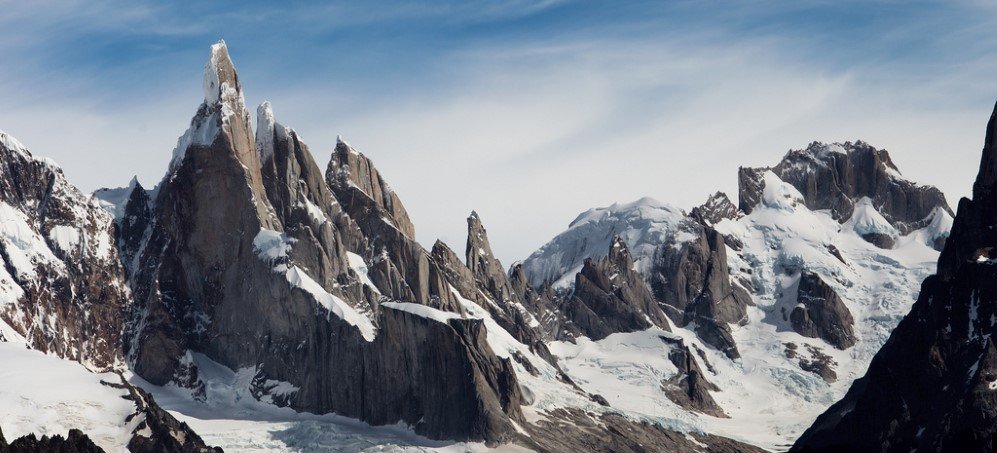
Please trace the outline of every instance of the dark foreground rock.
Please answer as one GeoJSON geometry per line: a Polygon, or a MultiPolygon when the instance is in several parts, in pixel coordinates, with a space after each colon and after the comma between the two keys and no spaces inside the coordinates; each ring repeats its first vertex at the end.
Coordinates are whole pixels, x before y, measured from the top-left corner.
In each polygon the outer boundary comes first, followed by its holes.
{"type": "Polygon", "coordinates": [[[938,272],[924,281],[918,299],[873,360],[865,376],[854,382],[845,397],[826,411],[795,443],[793,451],[823,452],[844,451],[908,452],[915,451],[990,452],[997,427],[997,352],[992,335],[997,328],[997,267],[993,251],[997,245],[997,195],[994,191],[997,180],[997,112],[996,108],[988,126],[980,169],[973,190],[973,199],[961,199],[951,234],[939,259],[938,272]]]}
{"type": "Polygon", "coordinates": [[[105,451],[96,445],[83,433],[77,429],[71,429],[65,439],[62,435],[43,436],[39,439],[32,433],[13,440],[8,444],[0,430],[0,453],[101,453],[105,451]]]}
{"type": "Polygon", "coordinates": [[[102,380],[103,385],[127,390],[128,394],[125,398],[131,400],[135,406],[135,410],[124,422],[129,422],[137,418],[141,420],[132,432],[132,437],[127,446],[128,450],[133,453],[148,453],[171,452],[194,453],[223,453],[221,448],[207,446],[203,440],[185,423],[180,421],[159,406],[155,401],[152,395],[138,387],[129,383],[122,378],[121,383],[109,383],[102,380]]]}

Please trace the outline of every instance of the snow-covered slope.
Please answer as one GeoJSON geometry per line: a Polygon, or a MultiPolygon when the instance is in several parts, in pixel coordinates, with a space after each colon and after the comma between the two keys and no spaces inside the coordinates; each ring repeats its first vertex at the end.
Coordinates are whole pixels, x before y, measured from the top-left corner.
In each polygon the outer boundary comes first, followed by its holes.
{"type": "Polygon", "coordinates": [[[22,143],[0,131],[0,162],[4,163],[0,176],[0,289],[0,320],[26,338],[34,348],[85,363],[93,368],[107,368],[119,360],[120,314],[129,296],[115,248],[113,218],[100,208],[97,202],[70,184],[59,167],[49,159],[35,157],[22,143]]]}
{"type": "MultiPolygon", "coordinates": [[[[938,253],[933,246],[947,236],[952,223],[946,206],[937,206],[925,220],[917,223],[924,226],[903,236],[867,197],[858,199],[850,216],[838,221],[829,210],[809,210],[805,195],[771,171],[760,172],[758,200],[748,215],[731,215],[712,226],[726,238],[730,278],[749,290],[754,306],[747,307],[747,320],[730,327],[741,356],[734,361],[696,336],[694,323],[683,329],[673,325],[671,334],[656,328],[641,332],[619,333],[598,341],[553,342],[550,347],[565,372],[586,392],[603,395],[616,410],[664,424],[719,434],[772,449],[786,449],[814,418],[843,395],[853,380],[863,374],[871,359],[916,298],[920,282],[934,271],[938,253]],[[799,334],[789,316],[799,305],[797,287],[804,272],[813,273],[840,298],[854,320],[855,345],[841,350],[823,340],[799,334]],[[668,399],[660,384],[676,371],[666,358],[670,347],[660,337],[677,336],[692,347],[708,381],[721,389],[711,395],[729,418],[719,418],[691,412],[668,399]],[[881,234],[895,241],[885,249],[869,241],[869,234],[881,234]]],[[[528,258],[525,265],[541,274],[531,276],[536,283],[562,272],[573,274],[570,264],[598,254],[588,244],[617,231],[636,231],[634,245],[649,244],[641,238],[665,238],[652,244],[668,243],[667,238],[682,233],[674,227],[690,220],[677,215],[664,222],[645,222],[647,206],[642,202],[585,212],[567,230],[528,258]],[[626,219],[636,220],[632,227],[626,219]]],[[[644,255],[655,256],[652,245],[644,255]]],[[[559,277],[570,285],[571,278],[559,277]]]]}
{"type": "Polygon", "coordinates": [[[539,286],[548,280],[556,287],[564,287],[573,283],[574,276],[581,268],[585,258],[601,258],[607,254],[613,236],[618,235],[623,238],[633,254],[638,270],[646,269],[655,250],[671,236],[679,231],[682,223],[690,221],[682,210],[648,197],[628,203],[616,203],[606,207],[591,209],[582,213],[570,223],[568,229],[557,236],[532,254],[522,263],[532,285],[539,286]]]}
{"type": "Polygon", "coordinates": [[[37,435],[65,435],[71,429],[80,429],[107,452],[123,452],[132,435],[132,431],[141,420],[124,421],[135,411],[133,403],[123,398],[129,394],[127,390],[104,385],[100,382],[116,383],[121,381],[118,375],[111,373],[94,374],[79,364],[26,348],[24,342],[12,339],[0,343],[0,427],[8,439],[33,433],[37,435]]]}

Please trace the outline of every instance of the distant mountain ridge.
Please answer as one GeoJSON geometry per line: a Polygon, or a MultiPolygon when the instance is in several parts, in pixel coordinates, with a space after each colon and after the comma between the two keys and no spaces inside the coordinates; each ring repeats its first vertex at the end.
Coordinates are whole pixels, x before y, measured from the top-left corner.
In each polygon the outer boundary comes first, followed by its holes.
{"type": "MultiPolygon", "coordinates": [[[[483,218],[471,211],[464,250],[456,251],[440,241],[423,248],[403,202],[371,159],[340,138],[324,168],[294,129],[283,124],[268,101],[256,107],[255,125],[226,43],[212,46],[203,76],[204,98],[178,142],[164,176],[151,191],[134,179],[124,188],[99,190],[90,198],[71,185],[55,164],[35,157],[8,135],[0,135],[0,340],[0,359],[20,364],[21,373],[0,376],[0,426],[8,436],[50,433],[38,421],[65,408],[99,447],[114,451],[209,451],[214,444],[234,450],[305,444],[333,450],[486,449],[497,447],[543,451],[756,451],[786,448],[863,373],[917,295],[917,283],[934,272],[939,248],[946,264],[991,257],[953,233],[952,212],[939,190],[904,179],[888,153],[864,143],[814,144],[790,152],[774,167],[740,169],[738,203],[719,191],[688,213],[650,198],[587,210],[529,258],[506,268],[494,255],[483,218]],[[60,382],[81,392],[44,398],[30,388],[33,368],[56,370],[38,381],[60,382]],[[84,407],[100,407],[102,416],[78,409],[84,407]]],[[[956,220],[955,232],[979,229],[975,223],[956,220]]],[[[960,272],[951,264],[937,272],[960,272]]]]}

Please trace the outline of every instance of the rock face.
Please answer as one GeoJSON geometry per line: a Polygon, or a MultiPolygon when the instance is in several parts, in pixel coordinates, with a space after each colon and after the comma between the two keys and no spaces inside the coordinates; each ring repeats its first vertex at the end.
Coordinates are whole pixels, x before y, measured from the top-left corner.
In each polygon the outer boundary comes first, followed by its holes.
{"type": "Polygon", "coordinates": [[[347,180],[355,189],[366,196],[377,210],[384,213],[389,222],[409,239],[415,239],[414,227],[400,199],[381,176],[370,160],[362,154],[356,151],[345,142],[339,139],[329,170],[336,178],[329,178],[333,181],[347,180]]]}
{"type": "Polygon", "coordinates": [[[152,223],[152,201],[147,192],[136,179],[130,186],[130,192],[123,210],[122,216],[118,221],[118,234],[117,241],[120,257],[129,279],[132,275],[132,271],[136,266],[136,262],[141,252],[140,247],[146,242],[151,231],[150,227],[152,223]]]}
{"type": "Polygon", "coordinates": [[[461,307],[444,276],[443,271],[422,246],[414,240],[411,228],[405,229],[408,217],[396,195],[391,191],[368,159],[340,139],[337,144],[326,172],[326,180],[331,191],[349,217],[357,224],[366,244],[358,253],[371,263],[370,277],[383,295],[395,300],[411,300],[447,311],[461,312],[461,307]]]}
{"type": "Polygon", "coordinates": [[[920,186],[900,177],[899,171],[886,150],[877,149],[862,141],[830,144],[812,142],[806,149],[789,151],[779,164],[770,168],[740,168],[739,173],[739,208],[749,214],[761,199],[764,183],[761,175],[770,169],[782,180],[792,185],[803,194],[806,205],[810,210],[829,209],[835,219],[843,223],[852,216],[856,203],[864,197],[868,197],[886,219],[903,235],[927,225],[935,208],[942,207],[948,214],[952,214],[941,191],[932,186],[920,186]]]}
{"type": "Polygon", "coordinates": [[[816,273],[805,270],[801,274],[798,288],[797,305],[790,314],[790,320],[795,331],[806,337],[820,338],[839,349],[845,349],[853,345],[856,341],[853,328],[854,320],[850,312],[841,299],[816,273]]]}
{"type": "Polygon", "coordinates": [[[0,268],[0,318],[38,350],[81,362],[94,369],[107,369],[120,360],[121,313],[127,309],[129,293],[115,247],[113,218],[94,201],[68,182],[59,167],[49,160],[34,157],[25,147],[7,134],[0,132],[0,239],[0,255],[4,264],[0,268]]]}
{"type": "Polygon", "coordinates": [[[641,275],[634,270],[634,262],[626,245],[620,237],[616,235],[611,242],[609,253],[605,258],[597,261],[589,259],[585,260],[582,270],[577,273],[573,292],[561,306],[566,317],[586,336],[595,340],[601,339],[613,333],[643,330],[655,325],[669,331],[667,318],[645,284],[641,275]]]}
{"type": "Polygon", "coordinates": [[[737,206],[732,203],[725,193],[719,191],[709,197],[705,203],[692,209],[689,215],[698,222],[707,225],[713,225],[725,219],[736,219],[744,215],[737,206]]]}
{"type": "Polygon", "coordinates": [[[669,399],[683,407],[691,410],[718,417],[726,417],[722,409],[714,400],[709,392],[721,390],[716,386],[709,382],[689,348],[681,338],[673,338],[661,336],[661,340],[673,347],[669,353],[669,359],[678,369],[676,375],[662,382],[662,388],[669,399]]]}
{"type": "Polygon", "coordinates": [[[33,433],[13,440],[9,445],[5,439],[1,430],[0,433],[0,453],[103,453],[104,451],[96,445],[83,433],[77,429],[71,429],[65,439],[60,435],[55,435],[51,437],[43,436],[39,440],[33,433]]]}
{"type": "Polygon", "coordinates": [[[678,325],[684,327],[694,322],[696,332],[704,341],[720,350],[732,359],[740,356],[728,325],[744,322],[747,307],[751,302],[750,295],[740,286],[731,282],[724,236],[711,227],[694,224],[689,227],[689,232],[695,239],[678,244],[661,246],[658,250],[655,263],[648,279],[655,296],[664,304],[666,314],[678,325]]]}
{"type": "MultiPolygon", "coordinates": [[[[552,364],[556,363],[543,340],[543,336],[535,329],[540,323],[524,304],[524,298],[527,294],[516,291],[500,263],[493,255],[486,232],[477,213],[472,212],[468,219],[468,234],[465,253],[468,272],[481,290],[489,296],[494,303],[483,303],[502,328],[509,332],[520,342],[529,346],[532,351],[552,364]]],[[[452,263],[452,258],[446,260],[452,263]]]]}
{"type": "Polygon", "coordinates": [[[961,199],[952,230],[938,263],[938,272],[924,281],[917,301],[873,360],[865,376],[856,381],[842,400],[832,406],[803,434],[793,447],[794,451],[945,451],[978,452],[991,451],[997,416],[997,351],[992,340],[997,316],[997,268],[991,252],[997,244],[997,235],[993,227],[997,222],[997,195],[994,190],[997,179],[997,113],[996,109],[988,125],[980,169],[973,191],[973,200],[961,199]]]}
{"type": "MultiPolygon", "coordinates": [[[[545,327],[556,326],[561,329],[560,338],[570,338],[574,330],[593,338],[602,338],[613,332],[641,330],[650,326],[642,315],[626,310],[609,317],[615,326],[606,323],[587,303],[595,303],[608,285],[597,276],[604,273],[604,279],[614,274],[604,272],[596,266],[607,252],[593,248],[605,242],[605,250],[615,250],[613,239],[618,237],[633,265],[619,275],[635,275],[641,278],[622,286],[632,287],[630,297],[641,301],[645,296],[639,292],[650,289],[652,303],[639,303],[641,314],[646,309],[652,323],[663,327],[668,325],[654,315],[661,310],[678,326],[684,327],[694,323],[696,331],[706,342],[733,358],[739,355],[728,324],[742,322],[751,299],[748,293],[738,284],[731,282],[727,261],[727,239],[712,228],[711,222],[739,216],[739,211],[719,192],[688,216],[680,210],[650,199],[590,210],[578,216],[565,231],[529,257],[521,266],[539,295],[550,291],[543,288],[553,282],[562,287],[570,287],[568,277],[572,277],[574,296],[564,296],[553,305],[565,314],[562,322],[552,321],[557,316],[538,316],[545,327]],[[586,300],[578,299],[580,293],[586,300]]],[[[627,305],[608,305],[602,307],[623,307],[627,305]]]]}
{"type": "Polygon", "coordinates": [[[461,308],[438,264],[414,240],[403,208],[370,162],[340,141],[324,178],[298,134],[276,122],[268,105],[260,106],[258,134],[253,133],[237,76],[223,42],[214,46],[205,73],[205,98],[187,133],[180,140],[169,171],[157,191],[151,227],[134,271],[135,317],[129,322],[127,352],[136,373],[154,384],[176,383],[196,389],[201,384],[189,354],[196,351],[231,369],[257,366],[258,378],[286,382],[298,389],[285,400],[294,409],[318,413],[334,412],[373,424],[407,423],[421,434],[435,438],[507,441],[516,436],[512,421],[522,421],[519,385],[509,359],[499,359],[489,346],[480,320],[460,318],[461,308]],[[421,310],[402,309],[411,304],[421,310]]]}

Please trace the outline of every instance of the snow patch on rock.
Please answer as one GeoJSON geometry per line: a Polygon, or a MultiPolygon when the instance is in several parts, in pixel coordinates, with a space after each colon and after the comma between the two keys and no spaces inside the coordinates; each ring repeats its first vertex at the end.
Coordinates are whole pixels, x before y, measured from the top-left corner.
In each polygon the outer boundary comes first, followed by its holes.
{"type": "Polygon", "coordinates": [[[867,197],[862,197],[855,205],[851,218],[843,225],[847,228],[851,229],[860,235],[877,234],[888,236],[895,239],[899,234],[886,218],[884,218],[874,206],[872,200],[867,197]]]}
{"type": "Polygon", "coordinates": [[[461,319],[460,315],[456,313],[443,311],[424,305],[415,303],[393,302],[383,302],[381,306],[415,315],[424,318],[446,324],[451,319],[461,319]]]}

